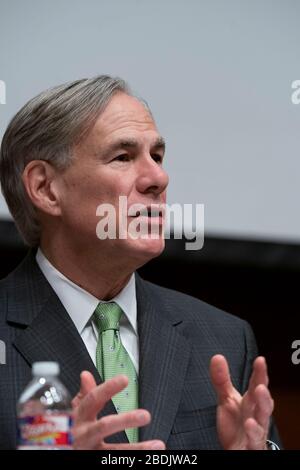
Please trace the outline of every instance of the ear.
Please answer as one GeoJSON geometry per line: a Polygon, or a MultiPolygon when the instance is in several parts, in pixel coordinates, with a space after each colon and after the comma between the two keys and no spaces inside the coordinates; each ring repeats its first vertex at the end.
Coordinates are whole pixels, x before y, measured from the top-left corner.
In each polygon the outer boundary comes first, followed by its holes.
{"type": "Polygon", "coordinates": [[[22,179],[28,196],[36,208],[51,215],[56,216],[61,214],[58,195],[56,190],[55,179],[57,175],[57,170],[51,165],[48,162],[40,160],[33,160],[27,164],[23,172],[22,179]]]}

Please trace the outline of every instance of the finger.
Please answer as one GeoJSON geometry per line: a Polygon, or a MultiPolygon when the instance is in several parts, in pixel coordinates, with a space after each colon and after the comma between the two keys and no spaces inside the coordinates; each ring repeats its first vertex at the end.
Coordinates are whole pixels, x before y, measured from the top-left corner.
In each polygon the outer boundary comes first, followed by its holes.
{"type": "Polygon", "coordinates": [[[97,421],[92,423],[86,423],[73,430],[74,440],[74,445],[76,449],[100,449],[104,444],[104,438],[129,428],[145,426],[151,421],[151,416],[148,411],[139,409],[141,410],[135,410],[131,412],[111,415],[101,418],[97,421]]]}
{"type": "Polygon", "coordinates": [[[107,402],[116,394],[123,390],[128,384],[128,379],[125,375],[120,375],[106,381],[102,384],[92,389],[82,400],[77,410],[77,423],[95,420],[98,414],[104,407],[107,402]]]}
{"type": "Polygon", "coordinates": [[[268,433],[269,423],[270,417],[273,411],[274,407],[274,402],[268,389],[263,385],[259,385],[255,391],[256,402],[255,411],[254,417],[260,426],[264,429],[266,434],[268,433]]]}
{"type": "Polygon", "coordinates": [[[101,440],[116,433],[122,431],[126,429],[145,426],[150,423],[151,419],[151,415],[148,411],[139,409],[130,412],[122,413],[114,415],[110,415],[102,418],[94,425],[94,430],[98,435],[101,440]]]}
{"type": "Polygon", "coordinates": [[[264,450],[266,447],[266,435],[265,431],[258,423],[255,419],[251,418],[250,418],[245,421],[244,425],[244,429],[247,436],[247,450],[264,450]]]}
{"type": "Polygon", "coordinates": [[[96,387],[96,383],[94,378],[92,374],[91,373],[87,371],[83,371],[80,375],[81,382],[80,383],[80,389],[76,396],[73,398],[72,402],[72,406],[73,408],[77,408],[82,399],[94,388],[96,387]]]}
{"type": "MultiPolygon", "coordinates": [[[[77,450],[93,450],[107,448],[112,449],[112,444],[104,443],[104,438],[118,432],[128,428],[145,426],[151,421],[151,417],[148,411],[139,409],[132,412],[125,413],[118,415],[111,415],[103,418],[93,423],[84,424],[73,429],[74,443],[73,447],[77,450]]],[[[165,449],[165,445],[160,441],[148,441],[143,443],[136,443],[134,448],[139,449],[165,449]]],[[[122,448],[134,449],[130,444],[125,444],[122,448]]],[[[114,447],[119,448],[119,444],[114,447]]]]}
{"type": "Polygon", "coordinates": [[[267,370],[267,366],[266,361],[264,357],[261,356],[256,358],[253,364],[253,371],[250,378],[248,391],[252,399],[255,390],[258,385],[262,384],[266,386],[267,388],[269,382],[267,370]]]}
{"type": "Polygon", "coordinates": [[[104,445],[104,438],[129,428],[145,426],[151,421],[151,414],[146,410],[139,409],[130,412],[107,416],[99,419],[98,421],[91,423],[86,423],[78,427],[73,430],[74,440],[74,447],[77,449],[91,449],[89,450],[98,449],[104,445]]]}
{"type": "Polygon", "coordinates": [[[235,390],[233,386],[230,378],[230,374],[228,364],[224,356],[220,355],[216,355],[212,357],[210,364],[210,372],[212,383],[217,393],[218,397],[220,403],[224,402],[228,397],[232,396],[235,390]]]}
{"type": "Polygon", "coordinates": [[[105,444],[105,445],[104,449],[109,450],[165,450],[166,446],[164,442],[162,441],[157,440],[153,440],[151,441],[144,441],[139,443],[125,444],[105,444]]]}

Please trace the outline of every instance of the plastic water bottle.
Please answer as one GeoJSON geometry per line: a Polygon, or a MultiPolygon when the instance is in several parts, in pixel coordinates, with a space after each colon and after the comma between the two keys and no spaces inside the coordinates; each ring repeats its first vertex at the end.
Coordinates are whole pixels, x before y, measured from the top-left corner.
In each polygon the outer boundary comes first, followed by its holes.
{"type": "Polygon", "coordinates": [[[33,378],[22,393],[17,405],[18,423],[18,449],[23,450],[31,450],[35,449],[42,450],[72,449],[72,437],[71,433],[72,423],[72,415],[71,398],[69,393],[59,379],[59,364],[55,362],[37,362],[33,364],[32,370],[33,378]]]}

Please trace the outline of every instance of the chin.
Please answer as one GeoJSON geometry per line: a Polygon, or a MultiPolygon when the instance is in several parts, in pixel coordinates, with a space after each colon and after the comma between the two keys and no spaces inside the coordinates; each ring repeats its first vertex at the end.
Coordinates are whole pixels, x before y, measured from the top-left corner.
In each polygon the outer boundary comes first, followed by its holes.
{"type": "Polygon", "coordinates": [[[135,256],[140,259],[144,263],[158,256],[162,253],[165,247],[165,239],[161,238],[157,240],[149,239],[140,239],[131,241],[131,247],[134,252],[135,256]]]}

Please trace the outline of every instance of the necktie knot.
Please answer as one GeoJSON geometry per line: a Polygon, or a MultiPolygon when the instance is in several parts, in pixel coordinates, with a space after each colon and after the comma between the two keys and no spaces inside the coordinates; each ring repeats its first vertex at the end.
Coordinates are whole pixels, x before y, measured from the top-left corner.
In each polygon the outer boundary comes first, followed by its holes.
{"type": "Polygon", "coordinates": [[[118,304],[114,302],[110,302],[108,303],[99,303],[95,310],[93,317],[94,321],[99,332],[99,334],[105,331],[110,330],[119,330],[119,324],[122,313],[122,311],[118,304]]]}

